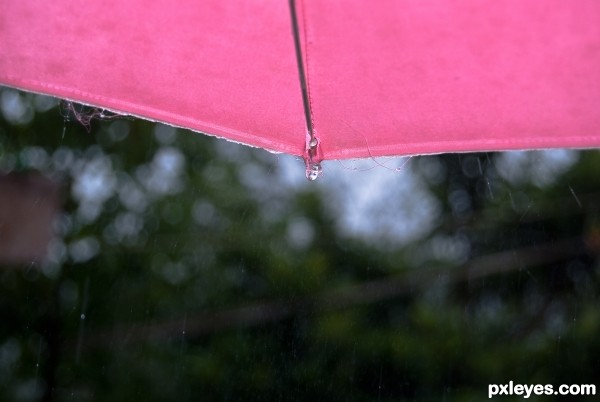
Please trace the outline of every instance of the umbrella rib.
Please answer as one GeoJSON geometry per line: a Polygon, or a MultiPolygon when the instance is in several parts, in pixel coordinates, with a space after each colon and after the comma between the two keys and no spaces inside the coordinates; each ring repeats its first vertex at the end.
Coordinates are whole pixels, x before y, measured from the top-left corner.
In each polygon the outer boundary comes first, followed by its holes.
{"type": "Polygon", "coordinates": [[[314,129],[312,109],[308,83],[307,69],[308,65],[305,67],[303,58],[299,27],[295,0],[289,0],[289,4],[295,48],[296,57],[303,102],[306,125],[308,133],[305,146],[304,159],[306,166],[306,178],[312,181],[319,177],[322,170],[320,162],[322,158],[320,154],[319,141],[315,134],[314,129]]]}
{"type": "Polygon", "coordinates": [[[291,16],[292,28],[295,46],[295,50],[300,82],[303,102],[304,111],[307,129],[311,138],[314,138],[311,107],[309,97],[306,73],[304,66],[301,44],[298,20],[296,10],[295,0],[289,0],[289,4],[291,16]]]}

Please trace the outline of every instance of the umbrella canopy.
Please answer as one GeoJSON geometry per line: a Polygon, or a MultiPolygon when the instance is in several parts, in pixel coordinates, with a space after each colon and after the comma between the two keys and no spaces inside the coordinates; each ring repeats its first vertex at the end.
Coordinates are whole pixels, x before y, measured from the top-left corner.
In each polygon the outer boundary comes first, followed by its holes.
{"type": "Polygon", "coordinates": [[[230,2],[214,1],[141,1],[26,0],[5,2],[0,18],[0,84],[51,95],[167,123],[254,146],[305,157],[309,170],[322,160],[431,153],[565,147],[596,147],[600,145],[600,3],[595,0],[562,1],[504,0],[495,2],[423,0],[347,1],[274,1],[230,2]]]}

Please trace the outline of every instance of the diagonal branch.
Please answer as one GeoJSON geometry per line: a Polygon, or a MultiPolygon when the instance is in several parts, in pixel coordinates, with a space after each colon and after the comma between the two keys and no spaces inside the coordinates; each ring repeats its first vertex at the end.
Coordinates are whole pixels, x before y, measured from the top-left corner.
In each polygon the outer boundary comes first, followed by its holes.
{"type": "Polygon", "coordinates": [[[280,300],[261,302],[245,306],[209,312],[205,312],[183,318],[151,324],[132,324],[104,332],[97,332],[87,337],[84,343],[84,347],[93,347],[110,344],[123,344],[144,341],[159,341],[180,336],[185,333],[185,337],[196,337],[233,328],[250,327],[281,320],[298,313],[312,309],[328,311],[384,301],[425,288],[441,276],[445,276],[449,284],[475,280],[495,275],[506,274],[521,269],[555,262],[587,253],[585,246],[581,238],[574,238],[543,245],[511,250],[476,258],[459,267],[413,272],[401,276],[384,278],[329,291],[292,301],[280,300]]]}

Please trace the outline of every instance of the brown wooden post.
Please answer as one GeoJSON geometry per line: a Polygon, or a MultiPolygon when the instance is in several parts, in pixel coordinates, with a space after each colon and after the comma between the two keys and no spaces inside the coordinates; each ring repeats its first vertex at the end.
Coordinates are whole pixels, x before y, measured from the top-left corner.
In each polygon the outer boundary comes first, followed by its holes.
{"type": "Polygon", "coordinates": [[[18,174],[0,175],[0,263],[4,264],[37,263],[44,261],[47,255],[48,246],[53,236],[52,223],[59,210],[59,196],[58,185],[49,179],[37,173],[29,173],[25,174],[18,174]]]}

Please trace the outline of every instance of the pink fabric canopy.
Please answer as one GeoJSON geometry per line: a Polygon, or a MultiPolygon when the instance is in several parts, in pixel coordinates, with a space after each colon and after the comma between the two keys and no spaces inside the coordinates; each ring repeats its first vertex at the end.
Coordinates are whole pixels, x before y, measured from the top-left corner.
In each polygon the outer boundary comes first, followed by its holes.
{"type": "Polygon", "coordinates": [[[296,1],[295,5],[279,0],[243,1],[207,1],[24,0],[4,2],[0,20],[0,84],[51,95],[167,123],[259,147],[318,160],[327,159],[467,151],[600,146],[600,3],[596,0],[501,0],[497,1],[461,0],[296,1]],[[295,7],[301,64],[297,63],[290,7],[295,7]],[[304,69],[307,99],[304,106],[299,74],[304,69]]]}

